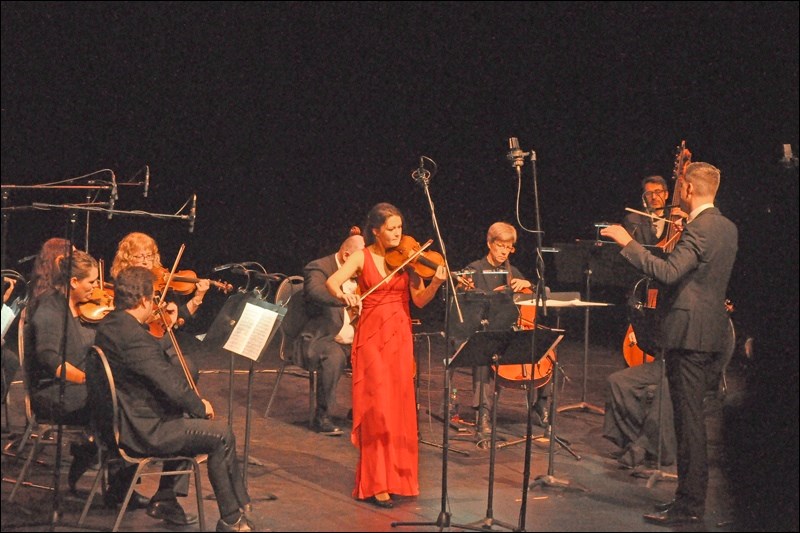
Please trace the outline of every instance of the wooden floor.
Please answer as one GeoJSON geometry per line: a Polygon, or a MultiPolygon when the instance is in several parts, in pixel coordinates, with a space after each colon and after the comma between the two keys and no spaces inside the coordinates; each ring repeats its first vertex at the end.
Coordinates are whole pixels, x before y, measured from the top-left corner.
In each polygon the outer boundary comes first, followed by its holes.
{"type": "MultiPolygon", "coordinates": [[[[447,435],[451,450],[443,454],[443,424],[435,417],[442,405],[444,342],[440,335],[417,337],[419,388],[420,477],[421,495],[398,502],[393,510],[383,510],[351,498],[357,453],[347,437],[350,379],[343,377],[338,390],[339,403],[332,414],[346,430],[343,437],[322,436],[308,430],[308,380],[285,374],[269,419],[263,413],[276,380],[277,357],[274,353],[253,367],[251,397],[248,402],[249,361],[236,356],[232,390],[229,357],[214,355],[202,362],[203,374],[197,386],[214,404],[219,417],[231,418],[241,457],[248,456],[247,484],[254,503],[254,519],[263,531],[429,531],[447,529],[570,531],[655,531],[664,529],[644,522],[641,514],[652,511],[652,504],[671,499],[675,483],[623,468],[609,455],[616,447],[601,436],[603,417],[584,409],[568,410],[557,414],[554,432],[566,446],[541,438],[544,429],[534,425],[529,456],[525,440],[527,416],[525,390],[503,389],[498,406],[497,434],[502,440],[495,452],[493,480],[489,480],[491,447],[476,440],[471,431],[451,429],[447,435]],[[247,414],[251,416],[249,440],[246,431],[247,414]]],[[[558,353],[563,375],[557,380],[558,406],[586,403],[603,406],[606,375],[625,366],[614,336],[594,335],[588,351],[587,373],[584,377],[584,343],[581,329],[564,339],[558,353]]],[[[711,402],[707,407],[711,466],[707,513],[700,531],[742,531],[740,498],[731,489],[723,467],[723,415],[742,381],[734,363],[728,375],[729,390],[725,399],[711,402]]],[[[3,482],[2,530],[46,530],[53,515],[53,492],[25,486],[13,505],[7,502],[12,483],[3,482]]],[[[176,528],[152,519],[141,510],[127,513],[121,528],[126,531],[197,530],[197,526],[176,528]]],[[[58,530],[75,530],[82,500],[66,495],[59,507],[58,530]]],[[[9,400],[10,434],[19,434],[23,420],[20,387],[15,385],[9,400]]],[[[84,529],[107,530],[113,525],[114,513],[97,505],[92,509],[84,529]]],[[[460,415],[469,420],[470,373],[457,371],[452,385],[463,392],[460,415]]],[[[219,516],[208,479],[203,477],[207,531],[213,530],[219,516]]],[[[15,478],[22,462],[4,455],[2,469],[4,481],[15,478]]],[[[36,466],[34,482],[47,485],[52,479],[53,466],[36,466]]],[[[189,512],[197,512],[192,494],[180,501],[189,512]]],[[[144,482],[139,491],[151,495],[155,482],[144,482]]],[[[79,487],[88,490],[93,476],[83,476],[79,487]]],[[[663,473],[674,474],[674,467],[664,467],[663,473]]]]}

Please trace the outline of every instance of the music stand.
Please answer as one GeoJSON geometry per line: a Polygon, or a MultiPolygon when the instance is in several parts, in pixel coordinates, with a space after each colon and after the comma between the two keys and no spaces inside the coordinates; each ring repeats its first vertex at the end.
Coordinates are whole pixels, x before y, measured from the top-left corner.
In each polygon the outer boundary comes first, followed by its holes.
{"type": "MultiPolygon", "coordinates": [[[[475,333],[459,347],[448,365],[449,368],[485,366],[494,366],[495,372],[500,364],[524,364],[529,362],[536,363],[545,355],[553,351],[564,336],[561,330],[541,329],[535,337],[534,329],[519,331],[483,331],[475,333]],[[529,353],[533,346],[534,356],[529,353]]],[[[470,525],[485,531],[495,525],[511,530],[516,529],[512,525],[493,519],[493,492],[496,445],[496,424],[498,392],[495,387],[491,418],[492,430],[490,444],[489,479],[486,514],[483,519],[470,525]]],[[[527,407],[529,411],[534,407],[529,403],[527,407]]]]}
{"type": "MultiPolygon", "coordinates": [[[[249,457],[251,420],[252,385],[254,373],[254,363],[260,361],[266,355],[268,347],[278,329],[286,313],[285,307],[264,301],[254,294],[240,293],[231,296],[213,322],[203,341],[212,348],[245,357],[250,361],[248,377],[245,438],[243,465],[243,482],[246,488],[249,457]]],[[[231,387],[229,405],[229,423],[232,428],[232,382],[233,371],[231,371],[231,387]]],[[[272,495],[268,495],[265,499],[270,500],[277,499],[272,495]]]]}

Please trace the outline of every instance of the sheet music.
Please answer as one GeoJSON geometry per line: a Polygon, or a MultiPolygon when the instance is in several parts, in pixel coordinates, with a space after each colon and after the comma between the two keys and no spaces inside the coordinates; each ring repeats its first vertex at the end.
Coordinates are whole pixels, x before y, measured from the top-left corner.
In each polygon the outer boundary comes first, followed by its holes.
{"type": "Polygon", "coordinates": [[[240,318],[223,348],[229,350],[252,360],[257,361],[261,353],[270,337],[276,321],[279,315],[274,311],[247,302],[240,318]]]}

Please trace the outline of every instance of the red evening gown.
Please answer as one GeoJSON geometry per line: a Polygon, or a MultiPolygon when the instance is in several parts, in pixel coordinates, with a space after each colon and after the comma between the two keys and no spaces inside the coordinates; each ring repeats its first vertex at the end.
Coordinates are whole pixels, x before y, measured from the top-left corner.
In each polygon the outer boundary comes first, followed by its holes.
{"type": "MultiPolygon", "coordinates": [[[[352,369],[353,425],[351,440],[359,452],[353,496],[359,499],[365,499],[385,491],[395,495],[414,496],[419,494],[417,417],[415,400],[413,340],[409,306],[409,274],[400,272],[364,299],[352,346],[352,369]]],[[[365,250],[364,266],[358,282],[362,294],[382,280],[370,252],[365,250]]]]}

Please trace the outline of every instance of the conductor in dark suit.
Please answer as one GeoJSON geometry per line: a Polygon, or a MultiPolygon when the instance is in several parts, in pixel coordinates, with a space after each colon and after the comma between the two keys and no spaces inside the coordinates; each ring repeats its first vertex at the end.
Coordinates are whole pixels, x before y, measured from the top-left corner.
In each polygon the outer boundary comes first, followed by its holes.
{"type": "Polygon", "coordinates": [[[720,181],[720,170],[707,163],[690,163],[677,186],[681,208],[689,214],[681,236],[671,253],[662,259],[649,252],[621,226],[615,225],[602,229],[601,234],[611,238],[623,247],[621,253],[630,263],[644,274],[668,286],[667,302],[658,302],[666,311],[661,327],[661,342],[665,353],[666,371],[674,408],[674,422],[677,440],[678,484],[673,502],[656,505],[656,513],[643,515],[646,520],[662,525],[670,526],[701,521],[704,513],[708,476],[706,430],[703,412],[703,400],[709,373],[719,370],[714,362],[726,347],[727,313],[723,304],[738,247],[738,229],[713,205],[720,181]]]}
{"type": "MultiPolygon", "coordinates": [[[[325,285],[326,280],[343,264],[352,253],[365,247],[364,238],[359,234],[347,238],[336,253],[312,261],[304,267],[304,292],[305,310],[308,319],[303,328],[298,342],[302,343],[301,354],[306,368],[317,368],[319,372],[317,396],[317,408],[314,423],[315,431],[328,435],[342,435],[342,430],[333,424],[328,412],[335,404],[336,387],[340,378],[344,371],[350,353],[354,332],[349,316],[339,300],[331,296],[325,285]]],[[[356,286],[355,279],[349,285],[342,288],[343,292],[354,293],[356,286]]]]}
{"type": "MultiPolygon", "coordinates": [[[[208,454],[208,475],[215,493],[221,516],[216,531],[251,531],[256,529],[243,512],[251,504],[237,463],[235,437],[227,423],[213,420],[214,410],[209,401],[200,397],[190,385],[185,375],[169,361],[158,340],[150,334],[144,324],[154,312],[153,274],[144,267],[134,266],[123,269],[115,279],[115,309],[99,323],[95,342],[104,350],[114,376],[120,408],[120,445],[132,455],[189,455],[208,454]]],[[[147,510],[148,515],[174,524],[185,525],[196,521],[196,517],[187,518],[176,498],[175,480],[184,476],[163,476],[147,510]]],[[[89,378],[90,387],[96,381],[89,378]]]]}

